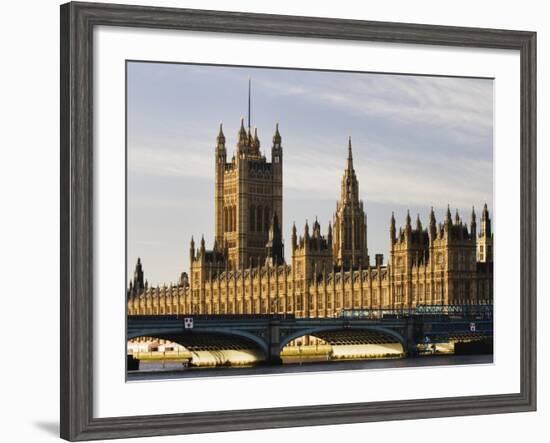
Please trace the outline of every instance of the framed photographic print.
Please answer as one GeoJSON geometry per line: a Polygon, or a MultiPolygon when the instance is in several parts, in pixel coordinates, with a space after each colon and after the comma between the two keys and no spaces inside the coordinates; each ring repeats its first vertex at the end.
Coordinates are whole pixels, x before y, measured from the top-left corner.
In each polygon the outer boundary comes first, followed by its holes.
{"type": "Polygon", "coordinates": [[[536,188],[536,34],[531,32],[102,4],[67,3],[61,9],[61,436],[69,441],[527,411],[536,409],[536,188]]]}

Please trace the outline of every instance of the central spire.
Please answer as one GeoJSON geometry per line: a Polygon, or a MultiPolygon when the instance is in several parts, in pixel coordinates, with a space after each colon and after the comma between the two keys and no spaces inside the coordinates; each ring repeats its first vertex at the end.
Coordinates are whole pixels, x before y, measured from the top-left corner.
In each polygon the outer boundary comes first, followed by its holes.
{"type": "Polygon", "coordinates": [[[353,160],[352,151],[351,136],[349,136],[348,143],[348,149],[347,168],[349,172],[350,170],[350,173],[353,169],[353,160]]]}
{"type": "Polygon", "coordinates": [[[333,234],[334,236],[332,241],[334,262],[336,266],[340,266],[347,269],[355,267],[359,265],[367,265],[369,261],[368,256],[366,215],[364,210],[363,203],[359,198],[359,184],[353,166],[353,157],[351,139],[351,135],[348,139],[348,149],[347,164],[341,182],[341,195],[336,207],[336,211],[334,215],[333,234]]]}

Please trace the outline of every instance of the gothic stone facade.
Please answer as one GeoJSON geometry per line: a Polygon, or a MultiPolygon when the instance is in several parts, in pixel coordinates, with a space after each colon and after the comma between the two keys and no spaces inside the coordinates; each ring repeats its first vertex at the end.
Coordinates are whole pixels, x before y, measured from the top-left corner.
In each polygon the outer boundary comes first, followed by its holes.
{"type": "Polygon", "coordinates": [[[390,254],[388,263],[383,265],[383,256],[377,253],[372,265],[367,249],[367,220],[363,203],[359,198],[359,185],[353,165],[351,138],[348,145],[348,159],[341,183],[341,192],[332,223],[324,236],[317,220],[309,227],[307,221],[300,236],[294,224],[291,237],[292,263],[285,263],[282,235],[282,145],[278,125],[273,136],[270,162],[261,154],[257,131],[246,130],[242,120],[235,154],[229,163],[221,124],[215,150],[215,239],[211,250],[206,250],[204,236],[197,249],[192,238],[190,246],[190,273],[182,273],[178,283],[151,288],[144,279],[141,259],[137,261],[134,275],[127,292],[128,315],[205,314],[292,314],[298,317],[331,317],[339,314],[342,309],[403,309],[432,304],[436,305],[491,302],[493,293],[492,262],[493,235],[487,204],[483,209],[479,233],[473,208],[469,223],[464,223],[457,212],[453,218],[448,208],[444,222],[437,224],[432,208],[426,229],[417,216],[414,228],[408,213],[404,227],[397,231],[395,218],[392,213],[389,230],[390,254]]]}

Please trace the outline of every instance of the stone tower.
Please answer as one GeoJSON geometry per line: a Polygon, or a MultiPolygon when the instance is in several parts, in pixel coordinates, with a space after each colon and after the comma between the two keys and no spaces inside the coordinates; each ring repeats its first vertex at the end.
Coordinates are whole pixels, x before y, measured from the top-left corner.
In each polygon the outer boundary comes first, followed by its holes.
{"type": "Polygon", "coordinates": [[[134,273],[133,286],[137,293],[141,293],[145,287],[144,282],[144,274],[142,266],[140,257],[138,257],[134,273]]]}
{"type": "Polygon", "coordinates": [[[491,220],[489,216],[489,212],[486,203],[483,209],[480,226],[480,233],[478,237],[477,246],[477,261],[484,263],[489,263],[493,261],[493,238],[491,224],[491,220]]]}
{"type": "Polygon", "coordinates": [[[334,264],[339,267],[347,268],[360,266],[367,267],[369,264],[369,260],[367,244],[367,222],[365,213],[363,203],[359,198],[359,186],[353,165],[353,161],[351,141],[351,136],[348,143],[348,152],[347,165],[341,183],[341,194],[340,199],[337,203],[333,224],[333,250],[334,264]]]}
{"type": "MultiPolygon", "coordinates": [[[[391,269],[394,299],[393,302],[399,308],[408,308],[413,306],[414,297],[413,292],[412,277],[414,268],[425,264],[429,256],[430,248],[430,243],[429,230],[424,230],[418,214],[414,227],[413,227],[409,211],[407,211],[406,220],[404,229],[400,227],[398,233],[396,230],[396,224],[394,214],[392,213],[390,224],[390,256],[389,261],[391,269]]],[[[432,209],[430,216],[430,226],[435,223],[435,217],[432,209]]]]}
{"type": "Polygon", "coordinates": [[[479,277],[476,261],[476,218],[473,209],[470,220],[470,230],[462,220],[457,211],[453,220],[449,206],[443,223],[437,224],[433,208],[430,212],[428,229],[424,229],[418,215],[413,228],[410,215],[407,213],[405,228],[400,228],[397,233],[393,213],[390,224],[390,238],[391,242],[390,261],[393,301],[394,308],[413,308],[418,304],[458,304],[482,298],[489,299],[489,295],[481,296],[484,290],[478,282],[479,277]]]}
{"type": "Polygon", "coordinates": [[[244,269],[250,261],[265,260],[266,250],[272,218],[276,213],[280,230],[282,231],[282,155],[281,137],[277,124],[271,151],[272,161],[268,162],[260,149],[260,142],[256,129],[252,135],[251,127],[245,128],[242,118],[235,154],[228,163],[223,131],[220,125],[215,152],[215,249],[227,249],[228,257],[228,265],[230,269],[244,269]]]}
{"type": "Polygon", "coordinates": [[[330,230],[330,226],[326,237],[321,234],[321,228],[319,222],[315,220],[311,234],[307,220],[304,227],[303,235],[298,238],[295,225],[293,226],[292,235],[292,265],[297,280],[310,280],[317,276],[324,270],[332,271],[333,268],[332,263],[333,259],[329,240],[331,235],[330,230]]]}
{"type": "Polygon", "coordinates": [[[139,295],[145,290],[147,286],[144,280],[144,274],[142,266],[140,257],[138,257],[135,267],[133,275],[133,279],[129,282],[129,288],[127,292],[129,296],[134,296],[139,295]]]}

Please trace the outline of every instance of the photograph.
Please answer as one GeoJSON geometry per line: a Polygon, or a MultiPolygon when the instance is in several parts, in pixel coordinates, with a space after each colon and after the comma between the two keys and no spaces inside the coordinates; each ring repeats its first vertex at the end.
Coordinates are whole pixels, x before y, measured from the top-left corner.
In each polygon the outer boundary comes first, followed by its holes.
{"type": "Polygon", "coordinates": [[[367,72],[126,60],[126,294],[126,320],[126,380],[130,382],[206,377],[485,364],[493,364],[493,304],[493,270],[496,221],[494,211],[494,79],[486,77],[439,76],[381,72],[367,72]]]}
{"type": "MultiPolygon", "coordinates": [[[[11,217],[23,227],[47,209],[59,209],[59,272],[46,271],[60,280],[58,313],[36,308],[36,326],[59,316],[59,359],[48,365],[51,337],[18,339],[35,344],[41,368],[54,374],[59,366],[59,437],[71,441],[150,437],[179,439],[189,433],[206,440],[341,440],[359,435],[379,438],[463,441],[466,433],[448,431],[457,427],[483,439],[514,438],[544,422],[537,410],[537,370],[545,356],[537,352],[537,268],[537,216],[537,143],[538,137],[537,58],[541,53],[541,20],[530,20],[524,4],[508,20],[495,14],[498,5],[465,7],[441,14],[433,8],[335,3],[304,5],[283,1],[258,8],[177,2],[170,6],[71,2],[59,6],[59,27],[47,46],[59,48],[59,64],[52,65],[53,78],[59,77],[59,125],[54,124],[51,103],[35,122],[37,130],[17,129],[14,139],[40,138],[38,153],[44,153],[43,127],[59,138],[58,206],[38,197],[36,180],[25,180],[29,195],[16,200],[34,215],[11,217]]],[[[28,162],[27,148],[12,151],[49,178],[55,169],[43,161],[28,162]]],[[[36,379],[44,402],[51,387],[44,374],[36,379]]],[[[36,38],[27,53],[48,55],[36,38]]],[[[34,80],[24,82],[46,94],[54,90],[34,80]]],[[[41,59],[17,74],[35,75],[41,59]]],[[[37,276],[50,262],[38,256],[37,276]]],[[[29,273],[15,280],[18,294],[29,273]]],[[[37,365],[14,365],[21,372],[37,365]]],[[[12,236],[19,252],[22,236],[12,236]]],[[[41,242],[57,237],[41,233],[41,242]]]]}

